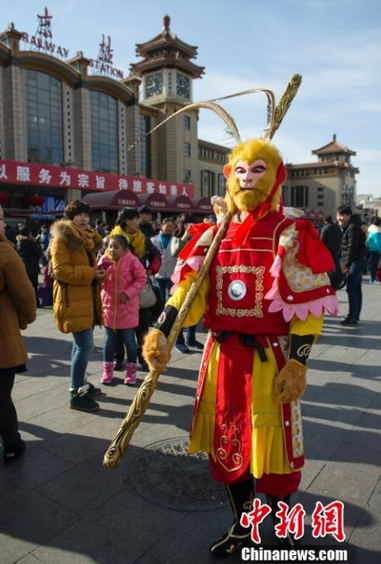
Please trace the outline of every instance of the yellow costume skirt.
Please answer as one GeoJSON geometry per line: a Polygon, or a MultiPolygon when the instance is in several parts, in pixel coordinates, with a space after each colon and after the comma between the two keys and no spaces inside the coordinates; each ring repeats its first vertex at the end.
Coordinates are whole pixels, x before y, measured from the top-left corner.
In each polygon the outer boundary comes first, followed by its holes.
{"type": "MultiPolygon", "coordinates": [[[[293,472],[287,460],[283,433],[281,407],[275,388],[274,383],[277,373],[277,365],[271,348],[265,348],[268,361],[262,362],[255,350],[251,383],[251,438],[250,473],[256,478],[261,478],[263,474],[288,474],[293,472]]],[[[211,350],[201,399],[194,417],[189,448],[189,453],[196,453],[202,450],[216,459],[213,442],[214,438],[217,380],[220,351],[220,344],[215,342],[211,350]]]]}

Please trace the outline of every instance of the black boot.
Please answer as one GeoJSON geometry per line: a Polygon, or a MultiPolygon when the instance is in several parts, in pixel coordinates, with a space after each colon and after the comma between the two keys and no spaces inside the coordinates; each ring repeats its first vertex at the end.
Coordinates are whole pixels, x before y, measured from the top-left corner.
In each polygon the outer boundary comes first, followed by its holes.
{"type": "Polygon", "coordinates": [[[226,486],[231,506],[233,511],[234,519],[233,523],[229,528],[224,535],[219,538],[211,545],[210,550],[212,555],[220,557],[229,555],[234,553],[242,547],[246,541],[250,539],[251,535],[247,528],[241,526],[240,521],[242,513],[252,512],[254,496],[254,483],[252,478],[243,482],[239,482],[226,486]]]}
{"type": "MultiPolygon", "coordinates": [[[[280,519],[276,515],[277,511],[281,508],[278,506],[278,502],[281,501],[285,503],[289,508],[291,507],[290,500],[290,495],[286,496],[283,498],[278,498],[266,494],[266,503],[272,508],[271,515],[272,519],[275,527],[280,523],[280,519]]],[[[300,545],[300,541],[295,539],[293,534],[287,531],[287,537],[277,537],[279,544],[286,548],[295,548],[300,545]]]]}
{"type": "Polygon", "coordinates": [[[25,450],[26,446],[24,441],[20,438],[19,437],[19,441],[13,446],[12,447],[4,448],[4,452],[3,454],[4,458],[4,462],[7,463],[17,459],[22,456],[25,450]]]}

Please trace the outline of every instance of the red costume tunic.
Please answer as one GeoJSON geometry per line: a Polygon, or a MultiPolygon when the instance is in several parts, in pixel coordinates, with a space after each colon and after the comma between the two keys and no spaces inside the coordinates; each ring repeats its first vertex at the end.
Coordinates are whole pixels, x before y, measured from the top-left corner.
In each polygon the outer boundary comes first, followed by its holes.
{"type": "MultiPolygon", "coordinates": [[[[230,483],[244,479],[250,471],[258,479],[257,490],[282,497],[296,490],[300,480],[300,473],[296,471],[303,466],[304,458],[299,401],[283,404],[271,397],[270,410],[278,413],[260,415],[262,392],[269,383],[256,381],[257,374],[271,374],[271,385],[265,394],[277,396],[272,382],[284,364],[288,340],[294,316],[306,319],[310,311],[320,318],[323,305],[334,312],[336,301],[327,276],[318,273],[325,272],[326,264],[318,265],[311,258],[306,246],[316,245],[316,236],[305,222],[296,223],[277,212],[270,212],[258,220],[251,218],[242,224],[231,222],[210,269],[209,276],[210,289],[205,302],[204,324],[211,330],[205,349],[199,378],[190,448],[191,453],[200,448],[209,453],[214,478],[224,483],[230,483]],[[262,421],[257,427],[266,426],[283,427],[280,447],[275,438],[252,437],[256,420],[262,421]],[[294,270],[302,272],[307,281],[302,284],[297,280],[290,285],[285,273],[289,265],[288,256],[295,262],[295,253],[310,265],[298,264],[294,270]],[[252,459],[262,448],[264,460],[259,464],[260,469],[253,470],[257,465],[252,459]],[[208,434],[213,435],[205,440],[199,435],[208,434]],[[271,449],[282,451],[272,455],[271,449]],[[200,421],[208,418],[208,425],[200,421]],[[207,430],[212,424],[213,432],[207,430]]],[[[207,233],[198,233],[182,254],[185,264],[174,280],[179,283],[200,265],[212,238],[212,229],[207,233]]],[[[328,260],[319,242],[317,263],[328,260]]]]}

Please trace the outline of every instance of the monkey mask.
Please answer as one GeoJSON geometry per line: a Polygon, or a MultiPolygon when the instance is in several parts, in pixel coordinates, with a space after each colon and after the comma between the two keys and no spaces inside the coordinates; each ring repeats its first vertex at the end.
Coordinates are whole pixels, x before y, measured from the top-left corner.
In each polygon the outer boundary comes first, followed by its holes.
{"type": "Polygon", "coordinates": [[[227,191],[226,200],[229,211],[235,213],[239,211],[256,212],[256,217],[261,217],[271,209],[275,210],[281,199],[281,183],[287,179],[287,173],[278,150],[266,140],[256,139],[239,144],[229,156],[229,161],[224,168],[224,175],[227,180],[227,191]]]}

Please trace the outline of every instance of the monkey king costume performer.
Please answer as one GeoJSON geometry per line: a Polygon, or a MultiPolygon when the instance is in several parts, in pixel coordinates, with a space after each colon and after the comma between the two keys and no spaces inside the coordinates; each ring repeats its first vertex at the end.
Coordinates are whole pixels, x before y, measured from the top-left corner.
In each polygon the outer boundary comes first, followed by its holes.
{"type": "MultiPolygon", "coordinates": [[[[196,324],[202,315],[209,331],[201,364],[189,448],[189,453],[208,452],[213,479],[226,485],[234,515],[234,522],[224,535],[212,544],[211,553],[220,556],[235,552],[251,534],[240,523],[241,513],[250,511],[255,492],[263,493],[276,514],[279,499],[289,503],[290,496],[299,486],[304,456],[300,400],[306,385],[306,363],[312,346],[322,329],[324,311],[337,315],[337,300],[326,273],[333,268],[331,256],[311,222],[288,218],[282,213],[281,186],[287,175],[279,151],[266,140],[258,139],[240,144],[230,155],[224,173],[227,183],[226,205],[233,216],[208,273],[186,319],[185,326],[196,324]]],[[[181,253],[182,267],[175,275],[175,289],[153,331],[148,335],[145,345],[145,357],[151,368],[163,367],[168,360],[167,337],[181,305],[216,233],[216,226],[204,225],[194,226],[192,240],[181,253]]]]}

